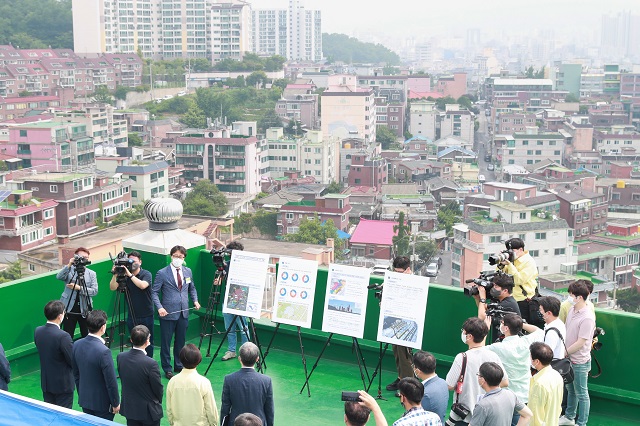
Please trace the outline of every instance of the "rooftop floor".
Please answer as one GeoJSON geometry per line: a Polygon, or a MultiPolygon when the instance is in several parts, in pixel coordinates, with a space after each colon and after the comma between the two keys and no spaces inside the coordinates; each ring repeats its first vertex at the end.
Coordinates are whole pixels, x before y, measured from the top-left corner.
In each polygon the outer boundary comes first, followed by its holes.
{"type": "MultiPolygon", "coordinates": [[[[280,426],[295,418],[295,424],[308,426],[336,424],[343,424],[344,409],[341,400],[341,391],[351,391],[363,388],[356,359],[346,359],[341,362],[324,357],[320,361],[310,380],[311,397],[307,397],[307,391],[300,393],[305,377],[300,353],[290,352],[271,348],[266,359],[266,374],[272,378],[275,404],[275,424],[280,426]]],[[[207,375],[212,384],[218,409],[220,408],[223,379],[225,375],[233,372],[240,368],[238,360],[222,362],[221,357],[223,353],[222,349],[207,375]]],[[[394,393],[384,389],[385,385],[394,379],[395,372],[382,370],[382,395],[384,399],[379,402],[389,424],[402,416],[404,410],[400,407],[399,399],[394,397],[394,393]]],[[[13,378],[9,386],[11,392],[37,399],[42,400],[39,371],[26,375],[13,378]]],[[[639,425],[640,421],[633,422],[616,419],[610,412],[602,413],[594,412],[593,407],[589,420],[589,426],[614,426],[639,425]]],[[[203,375],[211,360],[211,357],[204,357],[198,371],[203,375]]],[[[310,371],[316,361],[316,355],[307,356],[307,366],[310,371]]],[[[370,369],[369,374],[373,373],[377,359],[366,359],[370,369]]],[[[369,392],[373,395],[377,395],[377,385],[378,381],[377,376],[369,392]]],[[[126,424],[126,420],[117,414],[115,418],[116,423],[126,424]]],[[[165,411],[165,415],[160,425],[169,425],[165,411]]],[[[74,399],[74,409],[81,410],[77,403],[77,393],[74,399]]],[[[210,353],[215,353],[217,339],[215,339],[210,353]]],[[[159,361],[159,349],[155,348],[155,359],[159,361]]],[[[162,379],[165,389],[168,381],[163,375],[162,379]]],[[[384,357],[393,357],[389,349],[384,357]]],[[[114,362],[118,352],[116,348],[113,352],[114,362]]],[[[375,424],[372,416],[368,425],[375,424]]],[[[444,376],[447,371],[441,371],[439,376],[444,376]]],[[[190,341],[197,345],[200,339],[190,341]]],[[[206,352],[204,343],[202,350],[204,356],[206,352]]],[[[330,346],[326,352],[332,351],[330,346]]]]}

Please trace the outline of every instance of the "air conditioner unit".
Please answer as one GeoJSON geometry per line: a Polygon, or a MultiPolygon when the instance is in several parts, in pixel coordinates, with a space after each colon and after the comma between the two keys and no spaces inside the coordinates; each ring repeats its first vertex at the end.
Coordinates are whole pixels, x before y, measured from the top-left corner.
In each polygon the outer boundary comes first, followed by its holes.
{"type": "Polygon", "coordinates": [[[221,180],[225,178],[224,175],[218,175],[218,179],[221,180]]]}
{"type": "Polygon", "coordinates": [[[225,168],[225,166],[224,165],[220,165],[219,168],[219,169],[224,170],[225,168]]]}
{"type": "Polygon", "coordinates": [[[199,165],[196,167],[200,170],[203,170],[204,168],[204,166],[203,165],[199,165]]]}
{"type": "Polygon", "coordinates": [[[199,181],[200,178],[196,176],[194,176],[193,179],[195,182],[199,181]]]}
{"type": "Polygon", "coordinates": [[[215,151],[214,156],[220,156],[220,152],[216,152],[215,151]]]}
{"type": "Polygon", "coordinates": [[[195,153],[199,156],[202,156],[203,154],[203,152],[202,151],[198,151],[195,153]]]}

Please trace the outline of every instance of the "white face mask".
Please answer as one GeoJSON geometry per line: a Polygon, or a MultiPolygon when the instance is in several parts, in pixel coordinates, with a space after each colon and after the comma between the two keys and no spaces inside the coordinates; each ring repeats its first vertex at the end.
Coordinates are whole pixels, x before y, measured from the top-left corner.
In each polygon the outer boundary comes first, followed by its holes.
{"type": "Polygon", "coordinates": [[[461,335],[461,339],[464,344],[468,343],[467,342],[467,334],[464,332],[462,332],[461,335]]]}
{"type": "Polygon", "coordinates": [[[571,305],[575,305],[576,304],[576,300],[575,297],[571,296],[568,296],[567,300],[568,300],[571,305]]]}
{"type": "Polygon", "coordinates": [[[173,257],[171,261],[171,263],[175,268],[179,268],[183,265],[184,261],[184,259],[173,257]]]}
{"type": "Polygon", "coordinates": [[[501,325],[499,328],[499,330],[501,333],[506,335],[506,329],[505,327],[501,325]]]}

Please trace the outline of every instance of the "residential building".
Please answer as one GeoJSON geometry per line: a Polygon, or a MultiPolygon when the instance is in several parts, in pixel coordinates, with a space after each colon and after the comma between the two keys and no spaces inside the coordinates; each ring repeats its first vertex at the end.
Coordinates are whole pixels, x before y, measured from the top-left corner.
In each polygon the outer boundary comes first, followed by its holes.
{"type": "Polygon", "coordinates": [[[300,135],[304,129],[319,129],[320,124],[319,107],[319,95],[314,93],[310,85],[303,85],[289,84],[283,93],[283,97],[276,102],[275,110],[277,115],[287,122],[294,120],[301,123],[300,135]],[[307,86],[308,88],[305,93],[292,94],[290,88],[295,90],[295,86],[307,86]]]}
{"type": "Polygon", "coordinates": [[[323,134],[337,137],[341,139],[350,138],[360,138],[367,142],[374,142],[376,138],[376,127],[377,123],[376,116],[375,98],[373,89],[355,88],[351,86],[343,85],[339,86],[332,86],[323,93],[321,99],[321,124],[323,134]]]}
{"type": "Polygon", "coordinates": [[[536,114],[514,113],[504,113],[500,115],[495,133],[497,134],[504,135],[510,135],[514,133],[521,133],[525,132],[527,128],[536,126],[536,114]]]}
{"type": "Polygon", "coordinates": [[[280,208],[278,219],[278,235],[284,235],[298,232],[301,223],[306,220],[318,220],[322,223],[328,220],[332,220],[337,229],[344,232],[348,231],[349,223],[349,213],[351,210],[348,194],[327,194],[310,201],[289,202],[280,208]]]}
{"type": "Polygon", "coordinates": [[[639,153],[640,149],[640,132],[636,132],[634,128],[630,126],[613,126],[609,129],[605,130],[594,130],[593,139],[595,147],[601,154],[623,154],[624,150],[632,149],[639,153]]]}
{"type": "Polygon", "coordinates": [[[435,91],[445,97],[449,96],[456,99],[467,93],[467,74],[463,72],[458,72],[451,75],[438,77],[435,86],[435,91]]]}
{"type": "MultiPolygon", "coordinates": [[[[617,246],[588,241],[576,245],[578,252],[577,269],[593,275],[595,283],[604,281],[607,282],[611,281],[616,284],[618,289],[631,288],[633,273],[639,262],[640,254],[637,249],[617,246]]],[[[613,286],[608,290],[613,290],[613,286]]]]}
{"type": "Polygon", "coordinates": [[[600,56],[608,59],[619,60],[623,58],[640,58],[640,47],[633,41],[640,39],[640,15],[636,14],[632,11],[625,10],[613,15],[602,15],[601,30],[601,35],[600,56]]]}
{"type": "MultiPolygon", "coordinates": [[[[251,6],[248,2],[241,0],[225,0],[225,2],[211,2],[211,28],[206,28],[212,34],[211,45],[211,58],[213,62],[217,62],[226,59],[242,60],[245,53],[252,50],[253,44],[251,38],[253,34],[251,26],[252,25],[251,6]]],[[[195,35],[200,32],[200,36],[196,36],[193,40],[196,44],[207,45],[207,31],[189,31],[186,36],[195,35]]]]}
{"type": "Polygon", "coordinates": [[[279,178],[285,176],[285,172],[291,172],[299,170],[299,161],[298,156],[300,152],[299,144],[301,144],[301,139],[284,135],[283,128],[280,127],[276,128],[270,128],[266,130],[266,140],[268,147],[269,174],[271,178],[279,178]]]}
{"type": "Polygon", "coordinates": [[[375,156],[360,153],[352,155],[351,159],[351,163],[348,174],[348,186],[365,186],[374,187],[379,191],[383,184],[387,183],[387,161],[383,157],[375,156]]]}
{"type": "Polygon", "coordinates": [[[581,85],[582,65],[579,63],[568,63],[561,61],[555,61],[551,66],[549,70],[549,76],[553,83],[553,90],[567,91],[577,98],[579,98],[581,89],[581,85]]]}
{"type": "Polygon", "coordinates": [[[393,227],[397,225],[397,221],[385,220],[370,220],[361,218],[349,241],[352,257],[365,259],[364,258],[372,259],[375,263],[376,259],[389,261],[394,257],[393,248],[393,237],[398,233],[393,227]]]}
{"type": "Polygon", "coordinates": [[[516,96],[518,92],[532,92],[535,97],[539,97],[544,92],[553,92],[553,81],[549,79],[514,78],[489,77],[485,82],[485,97],[489,102],[493,101],[494,97],[516,96]]]}
{"type": "Polygon", "coordinates": [[[0,245],[3,250],[19,252],[43,245],[49,242],[55,241],[57,236],[55,211],[58,203],[50,199],[41,200],[33,197],[34,190],[15,190],[8,194],[6,190],[0,197],[0,245]]]}
{"type": "Polygon", "coordinates": [[[339,138],[329,135],[324,135],[322,131],[314,130],[306,132],[306,137],[300,141],[298,159],[298,169],[306,176],[313,176],[316,182],[326,184],[339,180],[339,149],[340,145],[339,138]]]}
{"type": "Polygon", "coordinates": [[[576,263],[576,253],[574,253],[573,232],[564,219],[542,219],[532,215],[533,209],[528,207],[506,201],[489,202],[490,210],[488,215],[482,214],[465,219],[463,223],[454,225],[454,243],[452,249],[452,286],[462,286],[465,280],[478,277],[480,271],[494,269],[488,262],[488,256],[504,250],[504,242],[510,238],[517,237],[523,239],[526,249],[536,262],[539,273],[543,275],[562,272],[562,268],[576,263]]]}
{"type": "Polygon", "coordinates": [[[116,119],[114,116],[115,108],[107,104],[89,104],[84,107],[82,111],[78,111],[56,112],[53,122],[64,123],[74,122],[86,125],[88,135],[93,138],[94,146],[98,146],[103,144],[127,146],[128,142],[128,133],[126,120],[116,119]]]}
{"type": "Polygon", "coordinates": [[[437,156],[438,146],[434,141],[434,140],[422,135],[418,134],[407,140],[403,142],[403,153],[410,154],[416,154],[421,159],[425,160],[430,158],[434,160],[437,156]]]}
{"type": "Polygon", "coordinates": [[[475,125],[475,118],[474,114],[467,110],[462,108],[457,104],[447,104],[445,113],[442,115],[440,127],[440,138],[445,138],[449,136],[453,136],[461,139],[471,145],[474,145],[475,125]]]}
{"type": "Polygon", "coordinates": [[[170,172],[168,163],[164,161],[132,161],[128,158],[118,157],[101,157],[96,160],[96,167],[100,170],[119,175],[124,180],[129,179],[131,182],[131,201],[133,205],[141,204],[150,199],[156,197],[165,198],[169,196],[170,185],[169,178],[170,172]]]}
{"type": "Polygon", "coordinates": [[[582,74],[580,84],[580,99],[582,99],[601,96],[603,94],[604,78],[604,73],[594,70],[582,74]]]}
{"type": "Polygon", "coordinates": [[[10,97],[2,98],[2,81],[0,81],[0,120],[13,120],[25,116],[26,113],[34,110],[47,111],[51,108],[61,107],[61,103],[60,98],[56,96],[39,96],[17,97],[10,97]]]}
{"type": "Polygon", "coordinates": [[[640,73],[627,73],[621,74],[620,91],[620,96],[630,97],[634,97],[636,98],[640,97],[640,73]]]}
{"type": "Polygon", "coordinates": [[[570,227],[575,229],[575,237],[585,237],[605,230],[608,212],[607,197],[603,194],[576,187],[569,187],[571,188],[558,189],[556,195],[560,203],[560,210],[559,214],[562,219],[566,220],[570,227]]]}
{"type": "Polygon", "coordinates": [[[423,136],[433,140],[437,139],[437,126],[439,123],[439,111],[436,109],[435,102],[421,100],[412,102],[410,109],[409,132],[414,136],[423,136]]]}
{"type": "Polygon", "coordinates": [[[537,128],[528,128],[525,133],[515,133],[510,137],[507,138],[505,144],[496,145],[498,158],[500,158],[503,165],[530,165],[548,159],[560,164],[563,162],[563,151],[564,137],[559,133],[551,132],[547,133],[539,132],[537,128]]]}

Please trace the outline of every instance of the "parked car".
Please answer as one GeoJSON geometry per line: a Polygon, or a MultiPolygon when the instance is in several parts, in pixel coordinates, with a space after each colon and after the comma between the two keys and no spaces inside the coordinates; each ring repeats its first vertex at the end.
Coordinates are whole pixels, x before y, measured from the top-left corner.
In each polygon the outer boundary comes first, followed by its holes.
{"type": "Polygon", "coordinates": [[[488,164],[487,166],[487,170],[489,171],[493,171],[495,168],[496,167],[492,164],[488,164]]]}
{"type": "Polygon", "coordinates": [[[484,183],[486,180],[485,176],[481,174],[479,174],[478,177],[478,182],[480,183],[484,183]]]}
{"type": "Polygon", "coordinates": [[[490,162],[492,158],[491,154],[486,154],[484,157],[485,162],[490,162]]]}
{"type": "Polygon", "coordinates": [[[181,91],[177,93],[177,96],[180,97],[187,95],[187,92],[185,91],[181,91]]]}
{"type": "Polygon", "coordinates": [[[439,271],[438,264],[436,263],[430,263],[427,267],[425,272],[425,276],[430,277],[436,277],[438,274],[438,269],[439,271]]]}
{"type": "Polygon", "coordinates": [[[438,268],[442,267],[442,262],[443,262],[441,257],[437,256],[434,256],[430,258],[430,262],[428,263],[437,263],[438,267],[438,268]]]}
{"type": "Polygon", "coordinates": [[[173,98],[173,95],[165,95],[163,98],[163,99],[168,100],[173,98]]]}

